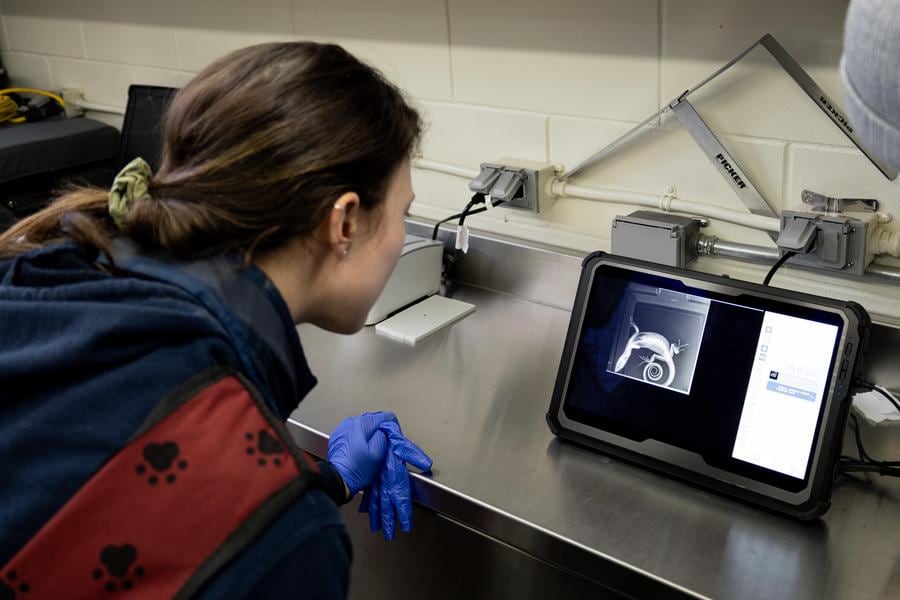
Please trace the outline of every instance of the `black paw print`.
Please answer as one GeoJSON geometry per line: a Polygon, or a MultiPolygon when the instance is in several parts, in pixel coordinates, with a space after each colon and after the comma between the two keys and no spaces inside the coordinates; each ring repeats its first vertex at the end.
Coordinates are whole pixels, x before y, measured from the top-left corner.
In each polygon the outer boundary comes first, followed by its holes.
{"type": "Polygon", "coordinates": [[[137,561],[137,551],[133,545],[126,544],[120,546],[108,545],[100,552],[100,561],[107,573],[100,567],[96,568],[92,573],[93,578],[98,581],[108,577],[104,585],[104,589],[109,592],[113,592],[118,589],[131,590],[134,586],[134,579],[142,577],[145,572],[143,567],[139,565],[132,567],[137,561]]]}
{"type": "MultiPolygon", "coordinates": [[[[169,472],[179,455],[178,445],[173,442],[148,444],[143,450],[143,456],[145,460],[156,473],[151,473],[147,479],[148,485],[155,486],[163,475],[167,483],[174,484],[176,480],[175,472],[169,472]]],[[[137,474],[143,476],[148,470],[147,464],[141,463],[136,466],[135,470],[137,474]]],[[[185,470],[188,466],[187,460],[181,459],[176,462],[178,470],[185,470]]]]}
{"type": "Polygon", "coordinates": [[[22,598],[25,596],[18,596],[17,593],[24,595],[30,591],[30,584],[18,581],[18,575],[16,571],[8,571],[0,582],[0,600],[14,600],[17,598],[22,598]]]}
{"type": "Polygon", "coordinates": [[[261,467],[265,467],[269,462],[279,468],[284,462],[283,456],[285,451],[278,439],[265,430],[260,430],[257,434],[249,432],[245,434],[245,438],[249,444],[246,448],[246,453],[248,456],[259,455],[257,459],[257,464],[261,467]],[[255,440],[256,448],[252,445],[255,440]]]}

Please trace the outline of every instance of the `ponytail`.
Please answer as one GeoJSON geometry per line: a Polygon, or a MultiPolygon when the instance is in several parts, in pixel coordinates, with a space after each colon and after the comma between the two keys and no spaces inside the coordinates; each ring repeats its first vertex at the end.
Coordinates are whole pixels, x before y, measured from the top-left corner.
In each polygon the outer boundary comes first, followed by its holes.
{"type": "Polygon", "coordinates": [[[108,191],[98,188],[81,187],[70,190],[41,211],[22,220],[0,235],[0,258],[9,258],[46,245],[72,240],[90,249],[110,253],[109,239],[115,227],[108,213],[108,191]]]}
{"type": "Polygon", "coordinates": [[[390,176],[414,151],[423,128],[418,114],[401,92],[378,72],[336,45],[305,42],[261,44],[236,51],[209,65],[173,97],[164,118],[160,167],[156,173],[141,172],[141,186],[124,205],[113,191],[82,187],[69,191],[45,209],[19,223],[0,236],[0,257],[12,257],[37,247],[69,239],[109,254],[110,237],[123,234],[149,249],[162,249],[181,259],[199,258],[237,249],[249,262],[255,254],[272,250],[291,240],[310,236],[342,193],[357,192],[364,210],[375,210],[382,204],[390,176]]]}

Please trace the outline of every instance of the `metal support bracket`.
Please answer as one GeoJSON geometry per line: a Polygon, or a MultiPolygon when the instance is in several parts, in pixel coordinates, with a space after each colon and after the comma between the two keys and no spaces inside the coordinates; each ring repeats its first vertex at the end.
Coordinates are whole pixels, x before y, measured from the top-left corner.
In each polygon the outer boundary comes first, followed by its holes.
{"type": "Polygon", "coordinates": [[[777,216],[747,175],[739,166],[687,99],[682,99],[672,106],[672,112],[690,134],[703,151],[709,160],[733,190],[741,199],[751,213],[762,216],[777,218],[777,216]]]}
{"type": "Polygon", "coordinates": [[[897,177],[897,171],[869,153],[858,140],[852,126],[836,102],[832,100],[771,34],[767,34],[723,66],[693,87],[687,90],[645,120],[562,175],[562,179],[571,178],[589,165],[596,163],[615,151],[657,119],[660,115],[672,111],[742,201],[753,214],[773,217],[777,216],[763,197],[688,101],[687,97],[730,68],[758,46],[764,47],[782,68],[822,111],[890,181],[897,177]]]}

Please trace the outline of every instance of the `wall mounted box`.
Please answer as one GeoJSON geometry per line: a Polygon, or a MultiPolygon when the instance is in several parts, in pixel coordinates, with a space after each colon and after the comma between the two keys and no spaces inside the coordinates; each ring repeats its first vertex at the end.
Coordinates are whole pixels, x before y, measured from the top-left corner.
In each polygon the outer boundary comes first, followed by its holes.
{"type": "Polygon", "coordinates": [[[815,230],[812,250],[807,254],[798,254],[790,259],[791,263],[833,270],[839,270],[856,275],[862,276],[874,256],[868,249],[868,239],[873,224],[866,221],[874,218],[874,213],[861,213],[852,216],[843,214],[831,215],[818,213],[784,210],[781,216],[781,228],[783,232],[791,225],[809,223],[813,225],[815,230]]]}
{"type": "Polygon", "coordinates": [[[625,216],[617,216],[612,223],[611,238],[612,254],[682,268],[694,260],[697,256],[696,241],[700,227],[700,221],[694,218],[641,210],[625,216]]]}

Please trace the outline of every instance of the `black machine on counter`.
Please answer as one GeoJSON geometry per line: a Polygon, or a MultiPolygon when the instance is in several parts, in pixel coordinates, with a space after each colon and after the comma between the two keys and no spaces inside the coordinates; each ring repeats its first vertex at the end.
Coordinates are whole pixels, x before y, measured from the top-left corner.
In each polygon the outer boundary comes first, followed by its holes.
{"type": "Polygon", "coordinates": [[[90,185],[109,187],[116,172],[137,156],[145,158],[155,170],[158,164],[161,146],[161,122],[164,111],[177,89],[142,85],[133,85],[129,88],[127,105],[121,135],[114,127],[90,118],[57,118],[17,125],[2,125],[3,131],[0,137],[0,232],[14,222],[41,209],[52,200],[54,192],[70,185],[90,185]]]}

